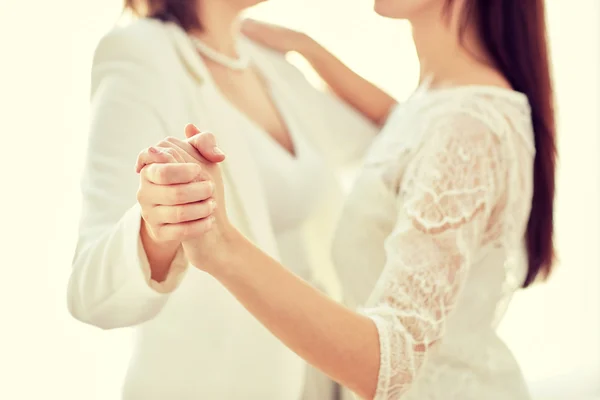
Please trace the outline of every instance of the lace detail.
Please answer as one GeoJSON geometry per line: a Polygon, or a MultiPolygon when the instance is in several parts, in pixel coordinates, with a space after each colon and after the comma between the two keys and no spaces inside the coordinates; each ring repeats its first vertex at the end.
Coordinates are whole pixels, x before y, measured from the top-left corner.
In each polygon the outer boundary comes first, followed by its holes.
{"type": "Polygon", "coordinates": [[[449,317],[458,302],[472,265],[483,247],[517,247],[522,239],[528,212],[528,190],[521,191],[522,199],[515,201],[519,194],[509,189],[528,188],[527,172],[518,172],[515,160],[523,159],[522,168],[530,166],[531,153],[525,148],[516,149],[512,131],[515,127],[489,102],[482,106],[480,102],[471,102],[469,106],[454,103],[450,107],[451,112],[436,115],[422,114],[417,118],[428,122],[419,124],[425,131],[411,132],[422,137],[422,144],[407,164],[403,176],[393,162],[381,171],[381,177],[390,176],[390,171],[397,171],[397,186],[390,189],[396,191],[398,215],[394,230],[385,240],[386,264],[366,308],[359,310],[373,320],[379,333],[380,343],[380,368],[376,400],[397,399],[403,396],[417,378],[430,352],[443,338],[449,317]],[[517,212],[516,222],[509,216],[510,212],[517,212]]]}

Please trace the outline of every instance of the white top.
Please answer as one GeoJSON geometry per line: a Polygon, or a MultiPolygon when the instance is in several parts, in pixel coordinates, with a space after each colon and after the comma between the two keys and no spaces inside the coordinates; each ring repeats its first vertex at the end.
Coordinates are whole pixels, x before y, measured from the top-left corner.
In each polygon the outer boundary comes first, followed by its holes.
{"type": "Polygon", "coordinates": [[[348,306],[359,308],[376,323],[380,338],[381,360],[376,399],[431,400],[529,400],[525,384],[515,360],[494,332],[510,298],[523,281],[527,269],[524,236],[531,206],[534,145],[529,105],[525,95],[499,88],[471,86],[417,93],[405,104],[397,106],[367,156],[367,160],[344,209],[335,240],[334,254],[348,306]]]}
{"type": "Polygon", "coordinates": [[[256,161],[263,189],[266,194],[266,199],[282,263],[296,274],[311,283],[313,279],[307,252],[306,239],[303,234],[304,223],[313,215],[320,202],[327,182],[322,172],[328,168],[323,159],[310,144],[303,132],[306,128],[289,108],[279,92],[274,88],[269,88],[273,100],[284,121],[293,142],[294,155],[281,146],[270,134],[259,127],[238,111],[231,116],[240,118],[240,125],[249,128],[243,133],[252,152],[256,157],[256,161]]]}
{"type": "MultiPolygon", "coordinates": [[[[189,37],[177,25],[150,20],[140,20],[124,28],[118,28],[104,37],[96,49],[92,71],[92,94],[88,152],[82,182],[83,202],[80,228],[68,290],[68,307],[73,316],[86,323],[105,329],[135,326],[136,339],[123,393],[124,400],[205,399],[234,400],[244,399],[293,400],[298,398],[302,390],[305,363],[276,339],[214,279],[189,265],[183,254],[178,255],[165,282],[159,284],[150,280],[148,263],[139,239],[140,211],[136,204],[136,192],[140,183],[133,167],[138,153],[168,136],[183,137],[183,128],[188,122],[213,132],[228,158],[222,167],[227,199],[227,210],[233,224],[260,247],[275,258],[279,258],[278,234],[274,232],[266,192],[262,190],[261,175],[252,147],[243,145],[243,132],[252,133],[250,123],[233,117],[232,107],[220,95],[189,37]]],[[[277,105],[302,124],[294,132],[305,137],[332,167],[356,160],[368,146],[377,130],[344,104],[312,87],[300,72],[277,53],[246,43],[250,55],[264,77],[278,94],[277,105]],[[348,146],[334,146],[344,141],[348,146]]],[[[307,211],[321,232],[339,201],[332,191],[320,197],[324,206],[307,211]]],[[[311,261],[320,266],[327,264],[321,257],[320,243],[307,242],[311,245],[311,261]]]]}

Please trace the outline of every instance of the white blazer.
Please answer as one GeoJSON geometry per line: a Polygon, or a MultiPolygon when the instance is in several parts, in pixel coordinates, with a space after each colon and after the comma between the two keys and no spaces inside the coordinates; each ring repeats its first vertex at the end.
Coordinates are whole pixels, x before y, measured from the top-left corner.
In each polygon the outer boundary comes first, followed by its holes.
{"type": "MultiPolygon", "coordinates": [[[[208,275],[188,266],[184,256],[180,253],[165,284],[150,281],[148,263],[139,239],[140,211],[136,203],[138,180],[134,165],[138,152],[168,136],[183,136],[184,124],[191,123],[215,133],[219,144],[229,157],[223,165],[228,211],[234,224],[263,250],[277,258],[277,251],[266,202],[252,154],[239,141],[239,134],[205,66],[185,33],[175,24],[141,19],[125,28],[117,28],[101,40],[95,53],[92,74],[91,120],[88,152],[82,183],[83,205],[79,235],[68,292],[68,307],[75,318],[104,329],[138,326],[135,352],[124,387],[124,399],[247,399],[278,400],[297,399],[302,388],[304,363],[270,334],[223,288],[208,275]]],[[[375,135],[376,128],[344,103],[310,86],[301,73],[281,55],[247,42],[253,60],[266,79],[284,93],[290,109],[306,123],[309,142],[329,161],[332,168],[359,160],[375,135]]],[[[306,233],[313,238],[312,257],[320,265],[327,265],[330,229],[340,204],[339,192],[333,182],[328,200],[312,225],[320,234],[306,233]]]]}

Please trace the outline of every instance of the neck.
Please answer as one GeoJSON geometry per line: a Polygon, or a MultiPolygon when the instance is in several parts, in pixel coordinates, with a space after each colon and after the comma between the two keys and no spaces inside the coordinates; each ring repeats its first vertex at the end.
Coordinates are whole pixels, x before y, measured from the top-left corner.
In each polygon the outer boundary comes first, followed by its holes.
{"type": "Polygon", "coordinates": [[[448,17],[442,16],[442,10],[438,8],[426,11],[417,18],[411,19],[411,23],[414,42],[420,64],[420,80],[421,84],[425,79],[431,79],[432,86],[459,83],[469,79],[469,75],[476,65],[486,61],[487,59],[483,46],[478,41],[475,26],[467,26],[461,38],[459,24],[460,10],[454,9],[448,17]]]}
{"type": "Polygon", "coordinates": [[[199,0],[199,19],[202,29],[197,31],[189,32],[217,51],[234,58],[238,56],[237,51],[237,42],[239,38],[239,28],[238,17],[242,10],[230,5],[230,2],[219,0],[199,0]]]}

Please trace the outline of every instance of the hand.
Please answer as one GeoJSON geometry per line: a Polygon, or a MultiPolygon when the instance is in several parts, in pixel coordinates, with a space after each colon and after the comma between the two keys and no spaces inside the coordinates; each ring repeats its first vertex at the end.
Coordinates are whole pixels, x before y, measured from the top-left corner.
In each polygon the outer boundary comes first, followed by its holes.
{"type": "MultiPolygon", "coordinates": [[[[216,163],[223,161],[225,157],[222,151],[216,145],[216,141],[213,135],[208,133],[201,133],[192,125],[188,125],[185,130],[188,140],[184,141],[174,138],[167,138],[154,147],[148,148],[138,156],[137,170],[143,174],[148,169],[154,168],[163,173],[165,182],[176,179],[172,172],[179,166],[186,166],[196,171],[203,181],[209,183],[214,189],[209,198],[187,206],[199,207],[208,201],[211,205],[208,210],[203,207],[204,215],[198,214],[196,220],[184,223],[194,225],[192,230],[181,224],[174,226],[178,231],[183,248],[190,262],[199,268],[212,265],[211,260],[221,255],[219,247],[224,241],[227,232],[232,229],[229,223],[225,209],[225,200],[220,169],[216,163]]],[[[169,190],[172,184],[164,183],[165,190],[169,190]]]]}
{"type": "Polygon", "coordinates": [[[247,19],[242,22],[242,33],[252,40],[253,40],[277,51],[283,53],[294,51],[304,54],[313,42],[310,37],[303,33],[279,26],[250,19],[247,19]]]}
{"type": "Polygon", "coordinates": [[[150,147],[139,155],[136,167],[136,171],[140,174],[140,185],[137,195],[138,202],[141,208],[143,223],[143,227],[154,242],[160,244],[178,244],[185,240],[207,231],[212,223],[210,217],[216,206],[216,202],[212,197],[214,193],[214,183],[210,180],[210,176],[192,156],[183,156],[181,152],[176,150],[176,139],[168,138],[155,147],[150,147]]]}

